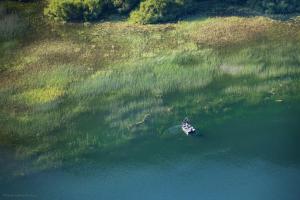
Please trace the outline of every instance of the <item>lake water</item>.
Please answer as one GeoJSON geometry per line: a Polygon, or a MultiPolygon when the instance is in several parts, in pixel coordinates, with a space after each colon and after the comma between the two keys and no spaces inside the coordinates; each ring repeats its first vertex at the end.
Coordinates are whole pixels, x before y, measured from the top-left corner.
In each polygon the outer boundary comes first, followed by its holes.
{"type": "MultiPolygon", "coordinates": [[[[270,106],[259,106],[246,110],[242,116],[233,117],[227,120],[209,124],[201,129],[202,136],[196,137],[187,137],[180,131],[180,127],[174,122],[174,126],[166,127],[165,134],[151,134],[134,139],[128,144],[105,153],[95,154],[90,160],[97,161],[37,173],[33,173],[27,176],[3,180],[0,184],[0,199],[24,199],[61,200],[70,199],[74,200],[119,199],[160,199],[165,200],[172,199],[194,199],[217,200],[221,199],[242,200],[252,199],[261,200],[300,200],[300,113],[298,107],[282,103],[278,103],[270,106]]],[[[193,121],[196,127],[201,127],[201,119],[194,118],[193,121]]]]}

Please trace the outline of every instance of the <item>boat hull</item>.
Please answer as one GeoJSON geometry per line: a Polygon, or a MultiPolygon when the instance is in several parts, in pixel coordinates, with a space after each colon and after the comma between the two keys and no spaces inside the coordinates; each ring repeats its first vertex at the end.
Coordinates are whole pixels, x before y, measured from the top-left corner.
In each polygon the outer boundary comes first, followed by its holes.
{"type": "Polygon", "coordinates": [[[183,128],[182,127],[182,131],[187,135],[195,135],[196,133],[195,129],[194,131],[190,131],[183,128]]]}

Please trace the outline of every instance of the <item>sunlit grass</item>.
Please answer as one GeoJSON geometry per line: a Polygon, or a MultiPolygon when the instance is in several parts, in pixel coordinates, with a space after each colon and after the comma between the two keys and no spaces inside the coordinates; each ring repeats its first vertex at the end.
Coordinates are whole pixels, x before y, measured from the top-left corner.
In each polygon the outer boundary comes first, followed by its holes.
{"type": "Polygon", "coordinates": [[[35,89],[27,91],[16,97],[16,98],[20,98],[21,100],[27,104],[31,105],[48,103],[57,99],[62,96],[64,92],[61,89],[57,88],[38,88],[40,89],[35,89]]]}
{"type": "Polygon", "coordinates": [[[245,43],[261,42],[274,41],[278,42],[283,41],[287,42],[291,39],[293,40],[297,39],[299,41],[297,37],[299,34],[299,29],[295,23],[291,22],[282,22],[274,20],[264,17],[253,17],[249,18],[233,17],[228,17],[226,18],[213,18],[207,19],[203,21],[197,22],[183,22],[181,28],[184,30],[190,29],[186,33],[187,37],[189,37],[199,46],[222,47],[226,46],[239,45],[245,43]]]}

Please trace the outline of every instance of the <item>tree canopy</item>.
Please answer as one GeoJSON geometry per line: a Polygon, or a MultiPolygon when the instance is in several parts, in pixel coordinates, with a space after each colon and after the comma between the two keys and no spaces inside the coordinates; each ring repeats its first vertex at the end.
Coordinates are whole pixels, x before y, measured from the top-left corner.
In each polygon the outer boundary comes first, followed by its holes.
{"type": "MultiPolygon", "coordinates": [[[[123,15],[130,15],[129,19],[133,22],[143,24],[164,22],[177,20],[179,18],[194,12],[204,12],[216,10],[222,13],[233,9],[233,5],[238,9],[245,8],[251,11],[258,12],[262,14],[286,14],[300,12],[300,1],[296,0],[49,0],[44,13],[51,18],[56,20],[71,21],[88,21],[97,20],[111,14],[116,13],[123,15]]],[[[26,2],[31,0],[22,0],[26,2]]]]}

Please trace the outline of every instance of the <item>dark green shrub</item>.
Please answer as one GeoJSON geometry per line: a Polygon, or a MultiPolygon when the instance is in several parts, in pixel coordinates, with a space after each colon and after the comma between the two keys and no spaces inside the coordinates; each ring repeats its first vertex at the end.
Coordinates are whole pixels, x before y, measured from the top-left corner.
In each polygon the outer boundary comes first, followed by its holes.
{"type": "Polygon", "coordinates": [[[103,10],[104,2],[104,0],[50,0],[48,6],[45,10],[45,14],[52,18],[56,20],[65,21],[89,21],[98,19],[101,15],[103,10]]]}
{"type": "Polygon", "coordinates": [[[137,23],[145,24],[149,24],[161,22],[165,22],[174,20],[183,15],[186,14],[191,11],[192,5],[192,0],[146,0],[142,2],[141,2],[140,6],[138,10],[132,12],[130,16],[130,21],[137,23]]]}
{"type": "Polygon", "coordinates": [[[18,15],[14,13],[8,13],[6,9],[4,7],[0,6],[0,42],[2,41],[13,40],[18,38],[24,35],[28,26],[24,19],[18,15]]]}
{"type": "Polygon", "coordinates": [[[116,9],[117,9],[119,13],[127,13],[129,12],[139,4],[140,0],[111,0],[111,2],[116,9]]]}
{"type": "Polygon", "coordinates": [[[248,5],[253,8],[262,12],[269,14],[286,14],[296,12],[300,12],[300,1],[298,0],[248,0],[248,5]]]}

